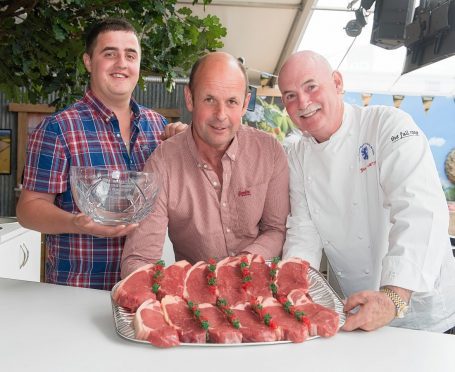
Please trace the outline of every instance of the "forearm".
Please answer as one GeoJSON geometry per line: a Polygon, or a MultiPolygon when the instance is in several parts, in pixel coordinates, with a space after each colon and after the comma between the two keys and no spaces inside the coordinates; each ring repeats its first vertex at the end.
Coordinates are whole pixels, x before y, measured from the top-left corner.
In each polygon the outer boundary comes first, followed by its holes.
{"type": "Polygon", "coordinates": [[[75,215],[63,210],[46,200],[40,199],[33,199],[35,200],[19,201],[16,212],[19,221],[22,226],[34,230],[47,234],[74,233],[79,233],[78,229],[74,223],[75,215]]]}

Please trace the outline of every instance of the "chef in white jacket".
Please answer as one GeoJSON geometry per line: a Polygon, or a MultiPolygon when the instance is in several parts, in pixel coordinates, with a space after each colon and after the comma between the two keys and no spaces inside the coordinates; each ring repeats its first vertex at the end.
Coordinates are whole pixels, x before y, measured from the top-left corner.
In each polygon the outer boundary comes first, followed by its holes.
{"type": "Polygon", "coordinates": [[[348,331],[356,329],[373,330],[388,324],[409,328],[443,332],[452,330],[455,324],[455,259],[452,254],[448,232],[448,208],[427,139],[408,114],[398,109],[382,106],[359,107],[342,102],[343,82],[340,72],[333,70],[323,57],[311,51],[304,51],[292,55],[283,66],[279,75],[279,84],[284,104],[291,118],[303,133],[302,139],[289,147],[291,213],[287,223],[288,230],[283,257],[299,256],[307,260],[318,269],[323,249],[333,268],[342,289],[347,296],[345,308],[349,315],[343,329],[348,331]]]}

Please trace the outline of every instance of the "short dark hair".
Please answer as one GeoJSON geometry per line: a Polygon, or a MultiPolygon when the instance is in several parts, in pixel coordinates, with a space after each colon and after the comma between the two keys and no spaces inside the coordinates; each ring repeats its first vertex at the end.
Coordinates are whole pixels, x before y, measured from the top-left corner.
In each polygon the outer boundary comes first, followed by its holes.
{"type": "Polygon", "coordinates": [[[111,31],[123,31],[130,32],[134,33],[139,41],[139,37],[136,30],[131,23],[129,23],[126,19],[120,18],[107,18],[102,20],[95,23],[89,30],[86,36],[85,43],[85,52],[91,56],[93,52],[97,38],[100,33],[111,31]]]}
{"type": "MultiPolygon", "coordinates": [[[[194,84],[195,84],[194,80],[197,72],[207,57],[210,56],[210,52],[197,60],[193,65],[190,73],[188,86],[189,86],[191,92],[194,96],[194,84]]],[[[235,60],[244,77],[245,81],[245,98],[249,92],[249,82],[247,72],[245,67],[242,62],[238,59],[234,57],[231,59],[235,60]]]]}

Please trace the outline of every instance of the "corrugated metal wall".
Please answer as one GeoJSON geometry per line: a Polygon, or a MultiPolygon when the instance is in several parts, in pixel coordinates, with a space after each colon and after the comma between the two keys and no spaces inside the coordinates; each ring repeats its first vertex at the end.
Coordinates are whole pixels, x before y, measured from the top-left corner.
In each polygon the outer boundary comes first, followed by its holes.
{"type": "Polygon", "coordinates": [[[7,103],[4,94],[0,93],[0,129],[12,129],[11,156],[11,175],[0,174],[0,216],[15,216],[15,193],[14,189],[16,186],[16,181],[17,145],[17,114],[8,111],[7,103]]]}
{"type": "MultiPolygon", "coordinates": [[[[3,94],[0,92],[0,129],[12,129],[11,175],[0,175],[0,216],[15,216],[16,194],[15,190],[16,184],[17,144],[17,113],[8,111],[8,102],[3,94]]],[[[180,109],[182,114],[181,121],[188,123],[191,117],[185,107],[183,90],[184,83],[177,83],[172,93],[167,92],[163,83],[148,81],[145,85],[147,89],[144,91],[137,87],[133,95],[139,103],[150,108],[176,108],[180,109]]]]}

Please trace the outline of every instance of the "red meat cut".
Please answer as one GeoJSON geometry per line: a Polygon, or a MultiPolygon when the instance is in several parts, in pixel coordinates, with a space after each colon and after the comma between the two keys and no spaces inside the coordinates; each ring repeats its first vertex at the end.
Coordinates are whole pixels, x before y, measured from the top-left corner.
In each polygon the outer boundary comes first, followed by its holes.
{"type": "Polygon", "coordinates": [[[248,297],[246,292],[242,287],[242,276],[240,267],[241,261],[241,257],[235,256],[237,257],[228,257],[218,262],[216,266],[216,276],[218,296],[226,300],[228,304],[233,305],[240,303],[247,302],[248,297]]]}
{"type": "Polygon", "coordinates": [[[119,283],[113,294],[113,299],[117,304],[134,312],[142,303],[148,299],[155,299],[156,297],[152,290],[152,280],[155,264],[148,264],[137,269],[121,281],[119,283]]]}
{"type": "Polygon", "coordinates": [[[179,339],[177,331],[166,323],[161,307],[160,302],[154,299],[149,299],[142,304],[137,310],[133,322],[135,333],[135,338],[139,340],[145,340],[157,347],[170,347],[179,345],[179,339]]]}
{"type": "Polygon", "coordinates": [[[310,321],[310,336],[331,337],[337,333],[339,326],[339,314],[334,311],[319,304],[313,302],[300,290],[292,290],[288,296],[288,300],[295,305],[295,311],[303,311],[310,321]]]}
{"type": "Polygon", "coordinates": [[[277,292],[279,296],[287,296],[292,290],[297,289],[301,289],[308,293],[308,275],[309,263],[306,261],[299,258],[295,257],[280,261],[278,264],[277,276],[276,280],[277,292]]]}
{"type": "Polygon", "coordinates": [[[206,303],[199,305],[199,309],[201,314],[201,317],[207,320],[209,324],[208,333],[210,342],[214,343],[225,344],[242,343],[242,333],[237,329],[232,326],[226,318],[223,312],[216,307],[210,304],[206,303]]]}
{"type": "Polygon", "coordinates": [[[305,341],[309,336],[309,331],[307,327],[304,323],[299,321],[286,312],[281,304],[273,297],[269,297],[264,299],[258,298],[258,302],[262,305],[263,314],[269,314],[277,327],[277,331],[280,336],[280,340],[288,340],[297,343],[305,341]]]}
{"type": "Polygon", "coordinates": [[[247,292],[249,296],[257,297],[260,296],[264,297],[268,297],[272,296],[272,292],[270,288],[271,279],[270,274],[270,267],[266,263],[262,256],[258,255],[248,255],[250,259],[250,264],[249,269],[251,273],[251,285],[247,287],[247,292]]]}
{"type": "Polygon", "coordinates": [[[191,301],[197,304],[204,303],[216,304],[216,294],[212,293],[210,290],[207,280],[208,268],[207,270],[208,265],[203,261],[199,261],[188,271],[184,283],[183,298],[187,300],[187,301],[191,301]]]}
{"type": "Polygon", "coordinates": [[[239,320],[240,324],[240,328],[239,329],[242,334],[243,342],[273,342],[278,340],[279,334],[274,330],[264,324],[257,316],[252,310],[250,305],[245,303],[241,304],[238,304],[231,309],[234,311],[235,317],[239,320]]]}
{"type": "Polygon", "coordinates": [[[165,268],[163,277],[160,282],[160,286],[157,294],[157,298],[160,299],[167,295],[183,297],[184,283],[185,278],[187,274],[191,267],[191,265],[187,260],[183,260],[175,263],[165,268]]]}
{"type": "Polygon", "coordinates": [[[181,297],[166,295],[161,301],[164,317],[167,323],[173,327],[178,333],[180,341],[186,343],[206,343],[207,335],[207,331],[202,328],[199,322],[195,319],[186,302],[181,297]]]}

